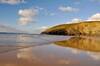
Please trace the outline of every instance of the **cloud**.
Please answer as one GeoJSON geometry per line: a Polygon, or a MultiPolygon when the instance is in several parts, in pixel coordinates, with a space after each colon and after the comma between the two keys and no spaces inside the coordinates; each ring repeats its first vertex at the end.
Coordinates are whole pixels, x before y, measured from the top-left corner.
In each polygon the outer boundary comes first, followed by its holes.
{"type": "Polygon", "coordinates": [[[76,18],[72,19],[70,22],[66,22],[69,24],[70,23],[76,23],[84,21],[88,22],[86,21],[100,21],[100,13],[97,13],[93,15],[88,18],[89,19],[84,20],[76,18]]]}
{"type": "Polygon", "coordinates": [[[42,26],[40,27],[39,27],[33,30],[31,33],[38,34],[39,34],[50,27],[46,26],[42,26]]]}
{"type": "Polygon", "coordinates": [[[100,21],[100,13],[97,13],[93,15],[89,18],[88,17],[88,21],[100,21]]]}
{"type": "Polygon", "coordinates": [[[41,29],[44,30],[48,28],[47,26],[42,26],[41,29]]]}
{"type": "Polygon", "coordinates": [[[24,25],[28,24],[28,23],[33,21],[33,19],[28,17],[21,17],[19,20],[19,24],[24,25]]]}
{"type": "Polygon", "coordinates": [[[82,20],[77,18],[75,18],[71,20],[73,21],[71,22],[81,22],[82,20]]]}
{"type": "Polygon", "coordinates": [[[19,13],[20,18],[19,19],[18,24],[22,25],[26,25],[30,23],[35,22],[35,17],[37,16],[38,12],[38,10],[34,8],[30,8],[28,9],[23,9],[19,10],[18,15],[19,13]]]}
{"type": "Polygon", "coordinates": [[[45,30],[50,27],[44,26],[43,26],[36,29],[40,32],[45,30]]]}
{"type": "Polygon", "coordinates": [[[39,10],[46,10],[43,8],[38,6],[34,7],[39,10]]]}
{"type": "Polygon", "coordinates": [[[31,8],[33,9],[23,9],[19,10],[19,15],[24,17],[28,17],[35,16],[37,14],[35,12],[38,10],[31,8]]]}
{"type": "Polygon", "coordinates": [[[12,5],[21,3],[25,3],[25,0],[0,0],[0,3],[4,3],[12,5]]]}
{"type": "Polygon", "coordinates": [[[54,13],[49,13],[50,16],[54,16],[56,14],[54,13]]]}
{"type": "Polygon", "coordinates": [[[18,32],[16,33],[21,32],[22,32],[22,31],[15,28],[9,27],[8,25],[4,25],[0,24],[0,32],[18,32]]]}
{"type": "Polygon", "coordinates": [[[68,6],[67,7],[65,6],[60,6],[58,9],[63,12],[75,12],[79,11],[79,9],[68,6]]]}
{"type": "Polygon", "coordinates": [[[45,12],[45,15],[48,16],[55,16],[56,14],[52,12],[45,12]]]}
{"type": "Polygon", "coordinates": [[[71,21],[67,22],[67,24],[74,23],[78,23],[83,21],[84,20],[77,18],[72,19],[71,21]]]}

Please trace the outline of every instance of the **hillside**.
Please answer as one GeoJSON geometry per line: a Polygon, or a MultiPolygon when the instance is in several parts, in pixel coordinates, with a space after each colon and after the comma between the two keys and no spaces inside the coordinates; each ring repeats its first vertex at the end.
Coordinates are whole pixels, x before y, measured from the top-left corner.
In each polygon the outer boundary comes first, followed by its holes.
{"type": "Polygon", "coordinates": [[[87,21],[85,22],[86,21],[78,23],[67,24],[63,24],[52,27],[42,32],[42,34],[46,34],[57,35],[100,35],[100,21],[87,21]]]}

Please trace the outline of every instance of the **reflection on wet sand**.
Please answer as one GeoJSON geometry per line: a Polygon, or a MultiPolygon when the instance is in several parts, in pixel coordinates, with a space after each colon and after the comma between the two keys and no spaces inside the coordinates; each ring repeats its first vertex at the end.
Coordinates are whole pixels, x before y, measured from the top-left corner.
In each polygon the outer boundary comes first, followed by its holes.
{"type": "MultiPolygon", "coordinates": [[[[97,39],[86,37],[76,37],[78,38],[74,37],[71,38],[67,37],[68,38],[62,37],[58,38],[60,36],[56,37],[54,35],[52,39],[52,36],[44,36],[40,35],[42,36],[40,37],[36,35],[35,34],[33,38],[32,36],[34,35],[18,35],[15,37],[8,37],[11,39],[5,38],[3,39],[7,40],[7,42],[3,41],[2,43],[0,40],[0,66],[96,66],[97,64],[100,65],[100,56],[99,49],[95,49],[95,48],[99,48],[96,46],[99,46],[99,37],[98,39],[96,38],[97,39]],[[90,45],[90,47],[95,47],[94,50],[93,49],[89,49],[89,47],[88,46],[90,45]],[[83,50],[89,50],[87,51],[81,51],[81,49],[86,48],[85,47],[87,48],[83,50]],[[66,39],[66,41],[62,41],[62,38],[65,39],[66,39]],[[61,41],[57,41],[58,39],[60,40],[61,38],[61,41]],[[72,45],[75,47],[72,48],[72,45]],[[83,47],[81,48],[80,47],[83,45],[83,47]],[[82,44],[81,46],[78,44],[82,44]],[[93,52],[89,52],[89,51],[93,51],[93,52]],[[71,45],[70,44],[70,43],[73,44],[71,45]],[[96,44],[96,45],[93,44],[97,43],[96,44]],[[87,47],[87,44],[90,44],[88,45],[87,47]],[[77,44],[78,47],[76,47],[77,44]],[[79,49],[74,49],[77,48],[79,49]],[[55,42],[56,41],[58,42],[55,42]],[[57,44],[54,44],[55,43],[57,44]],[[62,47],[63,46],[65,47],[62,47]]],[[[2,38],[1,40],[3,40],[2,38]]]]}
{"type": "Polygon", "coordinates": [[[40,46],[43,45],[41,46],[46,45],[51,42],[44,39],[39,39],[42,37],[38,38],[38,36],[36,37],[37,36],[31,37],[31,35],[12,35],[8,36],[7,34],[7,36],[3,35],[0,35],[0,54],[9,52],[18,50],[23,49],[27,49],[27,48],[40,46]],[[1,36],[2,36],[2,37],[1,38],[1,36]]]}
{"type": "Polygon", "coordinates": [[[67,40],[54,42],[56,43],[54,44],[65,47],[69,47],[78,49],[88,51],[96,52],[100,52],[100,38],[98,37],[73,37],[67,40]]]}

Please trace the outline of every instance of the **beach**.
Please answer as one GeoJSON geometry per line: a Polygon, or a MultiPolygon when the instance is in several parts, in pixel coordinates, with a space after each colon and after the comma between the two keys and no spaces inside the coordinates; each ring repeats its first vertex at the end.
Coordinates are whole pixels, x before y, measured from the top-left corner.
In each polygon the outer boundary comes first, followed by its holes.
{"type": "Polygon", "coordinates": [[[100,51],[97,46],[99,46],[99,38],[96,40],[92,39],[90,40],[90,38],[86,39],[88,38],[81,38],[77,37],[77,38],[70,36],[64,36],[48,35],[44,35],[36,34],[38,35],[26,34],[0,34],[0,66],[29,66],[27,65],[32,66],[67,66],[65,65],[72,66],[96,66],[97,64],[100,65],[100,51]],[[85,47],[86,42],[87,42],[89,46],[89,44],[90,44],[89,48],[88,46],[85,47]],[[96,48],[92,50],[91,51],[91,47],[96,47],[96,48]],[[75,43],[80,44],[76,46],[75,47],[75,43]],[[65,40],[67,43],[62,44],[65,40]],[[78,41],[75,40],[79,39],[78,40],[78,41]],[[93,40],[95,41],[91,42],[93,40]],[[73,40],[74,42],[74,43],[72,42],[73,40]],[[96,46],[94,44],[96,43],[96,46]]]}

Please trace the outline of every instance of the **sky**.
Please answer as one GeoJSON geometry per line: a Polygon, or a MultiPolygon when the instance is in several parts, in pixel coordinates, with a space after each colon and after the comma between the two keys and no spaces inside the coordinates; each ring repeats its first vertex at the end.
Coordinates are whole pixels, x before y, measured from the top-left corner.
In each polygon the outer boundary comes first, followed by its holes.
{"type": "Polygon", "coordinates": [[[55,25],[68,23],[72,23],[76,22],[89,20],[91,21],[96,20],[100,21],[100,0],[0,0],[0,25],[4,25],[18,29],[24,31],[26,31],[34,33],[39,32],[37,31],[42,30],[55,25]]]}

